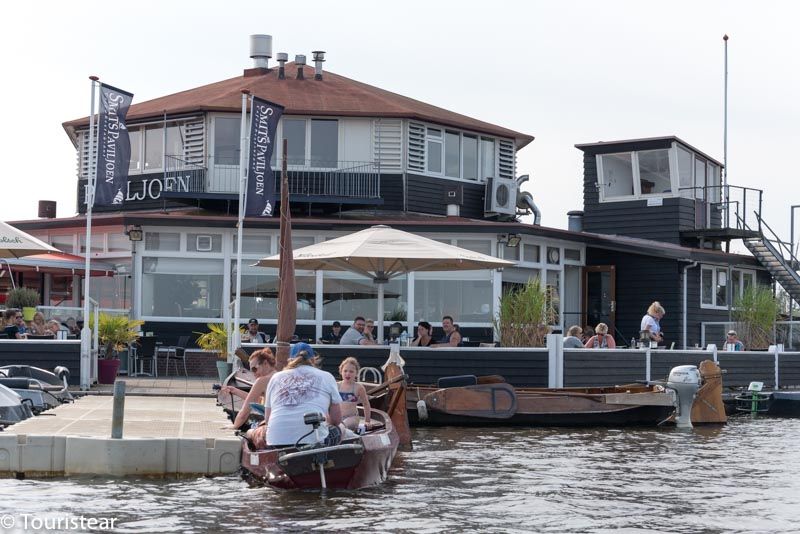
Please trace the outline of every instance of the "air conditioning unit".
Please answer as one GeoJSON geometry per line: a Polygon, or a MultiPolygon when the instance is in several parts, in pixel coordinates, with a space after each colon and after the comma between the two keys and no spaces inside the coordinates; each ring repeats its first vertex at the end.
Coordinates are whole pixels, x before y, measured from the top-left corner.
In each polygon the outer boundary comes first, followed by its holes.
{"type": "Polygon", "coordinates": [[[213,241],[212,236],[208,235],[198,235],[196,238],[196,251],[201,252],[208,252],[212,251],[213,245],[213,241]]]}
{"type": "Polygon", "coordinates": [[[486,216],[507,215],[516,215],[516,209],[518,186],[517,182],[513,179],[499,178],[491,178],[487,178],[485,194],[485,207],[484,211],[486,216]]]}

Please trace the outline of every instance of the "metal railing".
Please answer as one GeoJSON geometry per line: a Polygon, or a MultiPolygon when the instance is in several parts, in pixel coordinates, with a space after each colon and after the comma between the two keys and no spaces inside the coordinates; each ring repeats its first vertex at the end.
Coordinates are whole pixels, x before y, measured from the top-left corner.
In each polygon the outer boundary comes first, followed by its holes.
{"type": "MultiPolygon", "coordinates": [[[[786,350],[791,350],[800,349],[800,321],[776,321],[773,326],[773,339],[774,343],[783,345],[786,350]]],[[[700,348],[706,347],[710,343],[716,344],[721,347],[724,343],[726,338],[726,334],[729,329],[736,329],[736,322],[701,322],[701,341],[700,348]]]]}
{"type": "MultiPolygon", "coordinates": [[[[371,199],[380,198],[380,174],[378,165],[374,162],[354,161],[327,161],[314,159],[302,160],[292,158],[287,161],[287,170],[291,195],[371,199]]],[[[170,191],[192,193],[238,193],[241,176],[238,159],[208,157],[203,165],[172,156],[166,156],[166,167],[164,181],[164,191],[170,191]]],[[[279,175],[283,160],[278,159],[270,165],[275,173],[279,175]]],[[[280,180],[276,178],[274,193],[279,193],[280,180]]]]}
{"type": "Polygon", "coordinates": [[[763,198],[763,191],[758,189],[729,185],[707,185],[703,186],[690,186],[678,188],[680,192],[690,192],[689,197],[698,201],[695,209],[703,212],[696,212],[695,221],[696,229],[729,228],[735,228],[741,230],[748,230],[752,228],[759,228],[763,198]],[[748,207],[752,210],[755,205],[757,209],[751,212],[756,216],[752,219],[748,207]],[[720,196],[724,192],[724,197],[720,196]]]}

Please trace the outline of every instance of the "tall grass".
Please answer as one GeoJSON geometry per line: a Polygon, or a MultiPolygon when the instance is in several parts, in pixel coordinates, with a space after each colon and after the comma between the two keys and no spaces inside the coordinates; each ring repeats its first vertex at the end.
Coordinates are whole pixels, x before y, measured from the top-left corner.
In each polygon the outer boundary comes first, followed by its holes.
{"type": "Polygon", "coordinates": [[[747,287],[741,295],[735,299],[732,313],[732,317],[736,324],[737,333],[747,349],[766,349],[773,341],[773,327],[780,313],[780,304],[768,286],[756,286],[747,287]]]}
{"type": "Polygon", "coordinates": [[[533,278],[520,288],[512,289],[504,293],[500,299],[500,308],[498,316],[493,320],[495,330],[502,346],[509,347],[541,347],[545,345],[546,336],[549,332],[549,325],[556,323],[556,306],[557,296],[547,289],[543,288],[541,282],[538,278],[533,278]]]}

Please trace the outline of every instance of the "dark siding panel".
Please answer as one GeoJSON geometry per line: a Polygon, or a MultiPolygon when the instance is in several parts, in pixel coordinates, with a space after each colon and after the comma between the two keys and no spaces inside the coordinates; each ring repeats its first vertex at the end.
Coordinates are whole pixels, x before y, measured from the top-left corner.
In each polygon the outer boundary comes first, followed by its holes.
{"type": "Polygon", "coordinates": [[[791,354],[783,354],[779,356],[779,381],[781,385],[800,384],[800,353],[795,353],[791,354]]]}
{"type": "Polygon", "coordinates": [[[440,215],[446,215],[446,205],[444,201],[444,194],[448,187],[455,185],[463,185],[464,201],[461,207],[461,217],[480,219],[484,218],[484,197],[485,185],[460,182],[411,174],[408,174],[408,210],[414,212],[428,213],[440,215]]]}
{"type": "Polygon", "coordinates": [[[51,372],[57,366],[67,367],[70,372],[69,385],[80,385],[80,341],[74,341],[54,342],[31,340],[21,342],[10,341],[6,342],[0,341],[0,366],[11,365],[28,365],[41,368],[51,372]]]}
{"type": "Polygon", "coordinates": [[[397,211],[403,211],[403,176],[400,174],[382,174],[380,177],[380,194],[384,201],[383,209],[397,211]]]}
{"type": "Polygon", "coordinates": [[[616,384],[632,383],[644,379],[646,375],[646,362],[643,353],[631,351],[602,351],[602,355],[596,351],[564,351],[564,387],[606,386],[616,384]]]}
{"type": "Polygon", "coordinates": [[[638,338],[642,318],[652,301],[659,301],[667,312],[661,323],[667,346],[673,341],[680,344],[680,323],[682,294],[678,261],[597,249],[587,248],[587,265],[616,265],[616,339],[618,343],[628,344],[631,338],[638,338]]]}

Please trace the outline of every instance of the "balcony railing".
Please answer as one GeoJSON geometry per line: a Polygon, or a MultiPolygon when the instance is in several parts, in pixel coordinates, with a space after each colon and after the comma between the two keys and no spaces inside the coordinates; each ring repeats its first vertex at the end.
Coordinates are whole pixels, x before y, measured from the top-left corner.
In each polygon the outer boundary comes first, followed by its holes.
{"type": "Polygon", "coordinates": [[[710,186],[680,187],[681,196],[695,198],[695,230],[717,229],[721,228],[726,229],[747,230],[760,227],[760,219],[762,204],[763,191],[758,189],[729,185],[708,185],[710,186]],[[723,192],[725,197],[720,198],[723,192]]]}
{"type": "MultiPolygon", "coordinates": [[[[378,166],[375,162],[352,161],[341,161],[331,162],[316,160],[304,160],[290,159],[287,166],[290,194],[312,197],[371,199],[380,198],[380,183],[378,166]]],[[[230,158],[216,160],[212,157],[208,158],[206,165],[188,162],[178,157],[166,156],[167,166],[165,173],[164,190],[172,192],[238,194],[241,175],[238,160],[234,162],[230,158]]],[[[280,176],[282,161],[278,160],[271,166],[276,174],[275,193],[279,192],[280,176]]]]}

